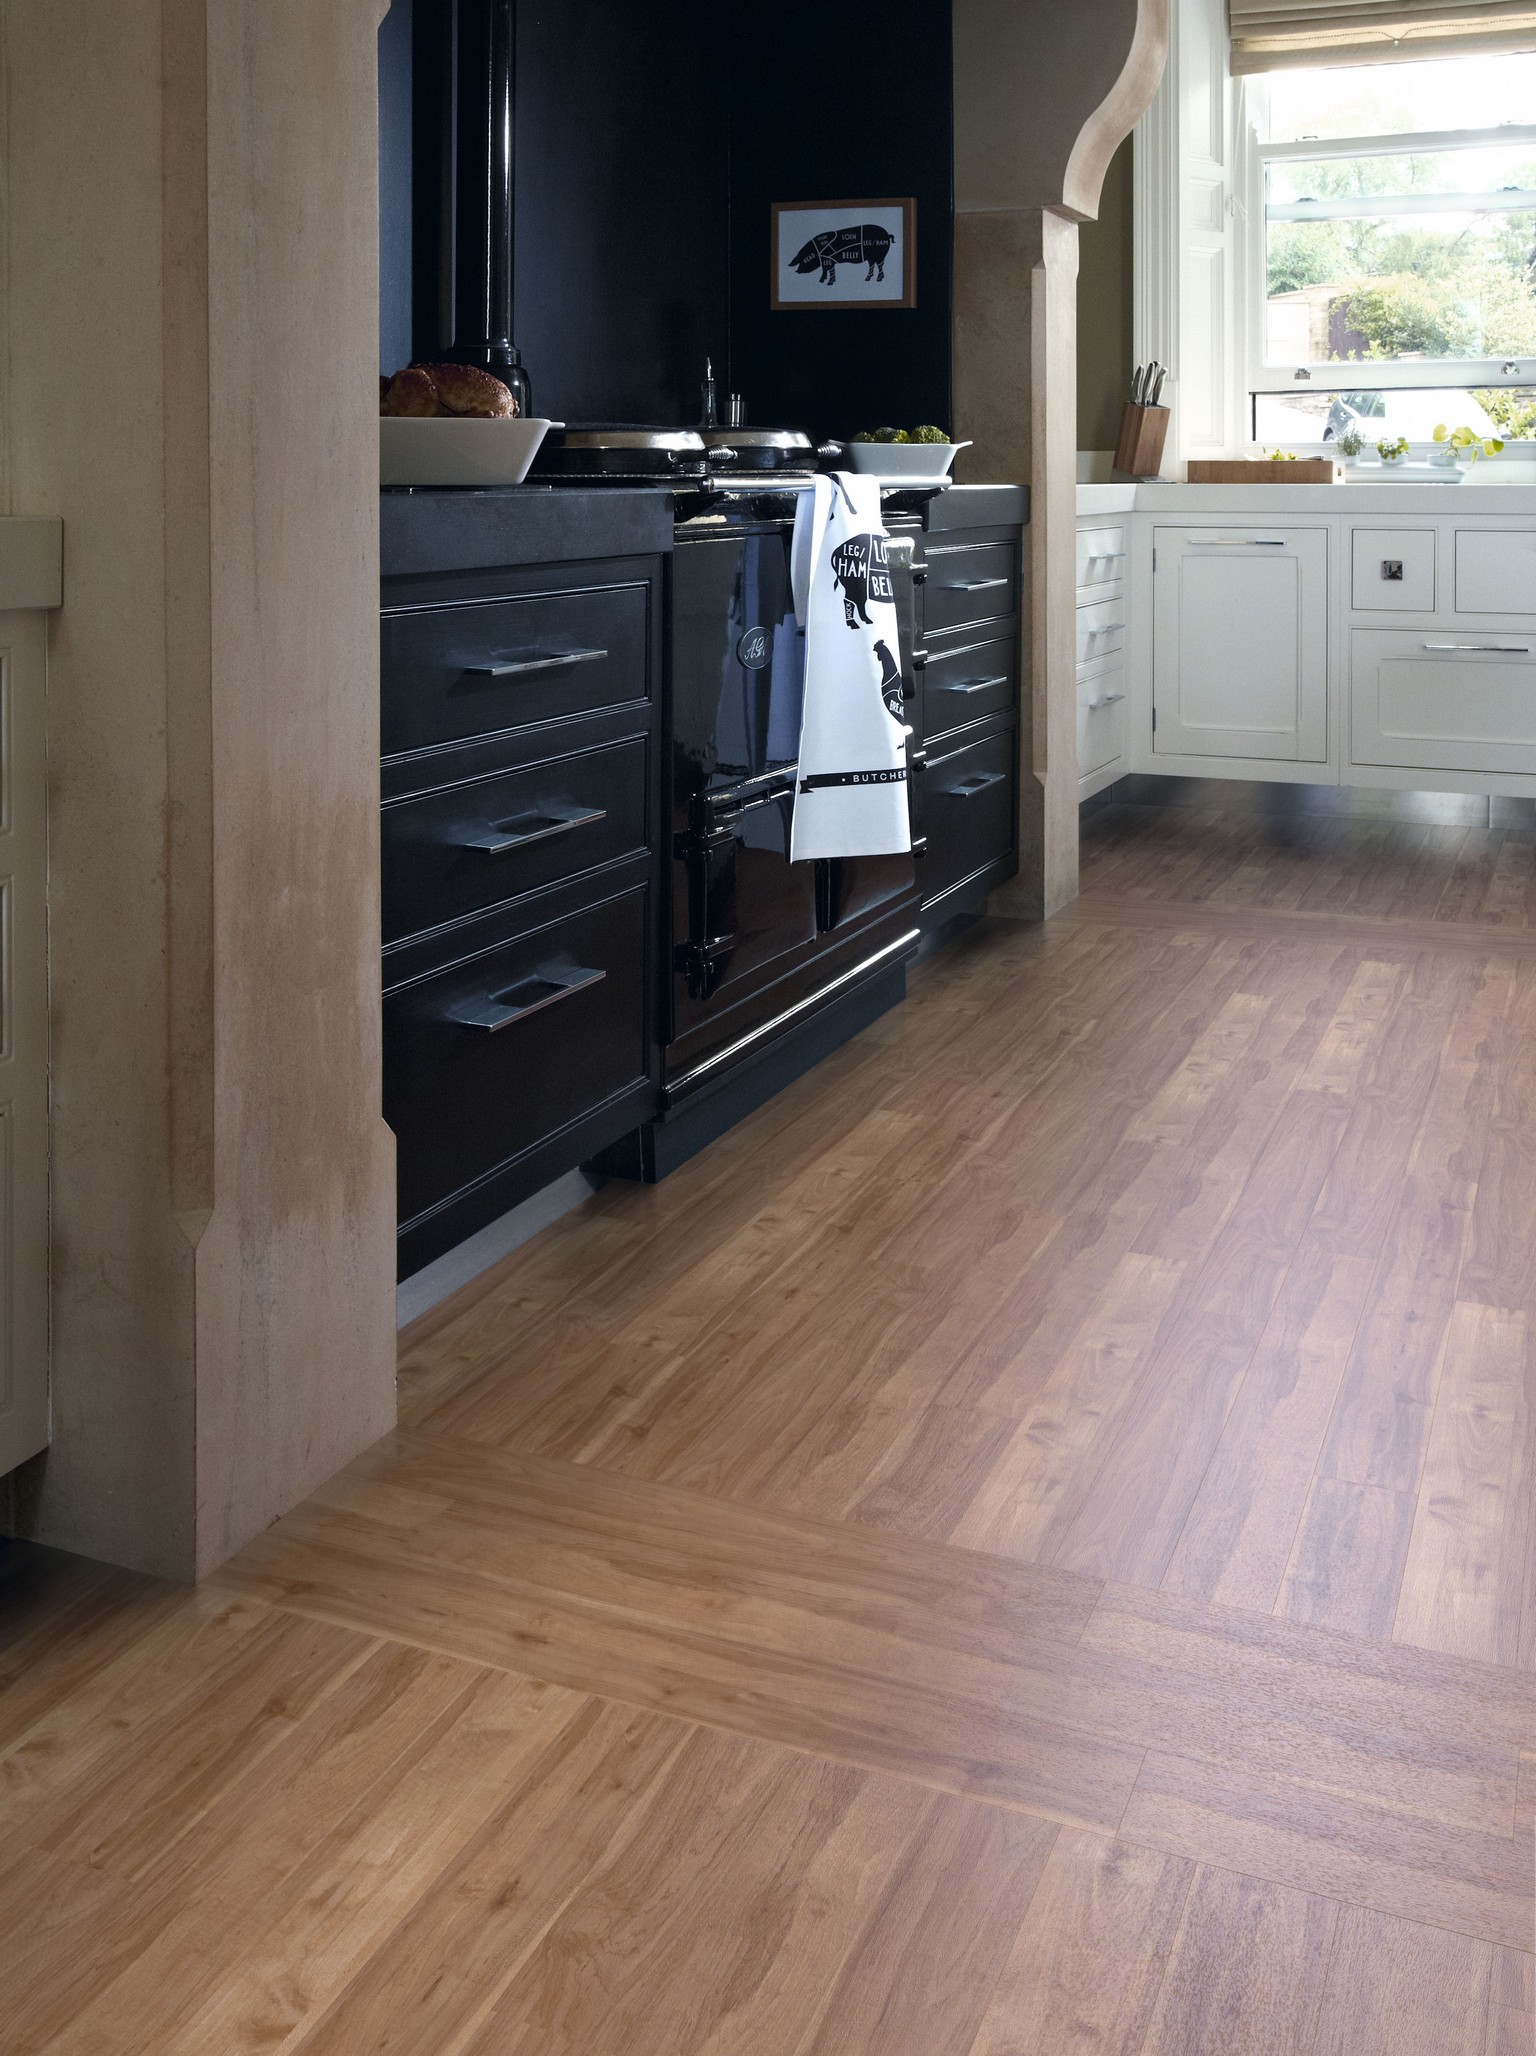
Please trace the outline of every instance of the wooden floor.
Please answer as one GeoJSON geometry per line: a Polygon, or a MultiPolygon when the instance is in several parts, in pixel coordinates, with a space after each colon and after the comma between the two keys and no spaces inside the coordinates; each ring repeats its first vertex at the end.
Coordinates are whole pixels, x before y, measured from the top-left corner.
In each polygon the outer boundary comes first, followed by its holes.
{"type": "Polygon", "coordinates": [[[1182,807],[1109,806],[1087,825],[1083,900],[1043,929],[991,923],[917,974],[912,1001],[655,1191],[612,1185],[406,1339],[400,1429],[193,1595],[15,1546],[0,1562],[0,2049],[100,2056],[513,2056],[1530,2056],[1536,2005],[1536,827],[1457,802],[1420,814],[1280,814],[1194,798],[1182,807]]]}

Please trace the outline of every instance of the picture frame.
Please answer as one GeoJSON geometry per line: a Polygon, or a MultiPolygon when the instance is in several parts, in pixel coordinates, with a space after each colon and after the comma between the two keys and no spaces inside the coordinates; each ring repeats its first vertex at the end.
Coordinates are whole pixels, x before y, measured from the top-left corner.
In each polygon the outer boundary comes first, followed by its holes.
{"type": "Polygon", "coordinates": [[[772,311],[875,309],[910,309],[916,305],[914,197],[878,200],[858,199],[830,202],[772,202],[770,241],[772,311]]]}

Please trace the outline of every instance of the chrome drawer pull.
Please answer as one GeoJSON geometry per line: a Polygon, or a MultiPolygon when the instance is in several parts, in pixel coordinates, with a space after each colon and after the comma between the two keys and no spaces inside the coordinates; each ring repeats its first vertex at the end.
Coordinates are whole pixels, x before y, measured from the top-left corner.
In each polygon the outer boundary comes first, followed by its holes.
{"type": "Polygon", "coordinates": [[[566,668],[590,661],[604,660],[610,654],[606,649],[579,649],[569,651],[512,655],[486,663],[463,666],[465,676],[504,678],[566,668]]]}
{"type": "Polygon", "coordinates": [[[520,1003],[508,1004],[502,993],[488,993],[479,998],[462,1002],[446,1011],[444,1019],[458,1025],[495,1033],[604,980],[607,975],[605,970],[576,968],[569,970],[538,972],[514,985],[503,989],[504,994],[528,990],[533,996],[520,1003]]]}
{"type": "Polygon", "coordinates": [[[1123,560],[1126,553],[1122,551],[1110,551],[1106,552],[1091,552],[1085,554],[1085,563],[1091,563],[1123,560]]]}
{"type": "Polygon", "coordinates": [[[1008,585],[1009,579],[1005,576],[947,583],[939,589],[946,591],[969,593],[992,589],[1008,585]]]}
{"type": "Polygon", "coordinates": [[[1437,652],[1475,652],[1531,655],[1530,645],[1512,645],[1435,642],[1422,643],[1423,650],[1437,652]]]}
{"type": "Polygon", "coordinates": [[[1000,686],[1006,686],[1010,681],[1007,673],[972,680],[941,684],[937,688],[941,692],[963,695],[969,695],[1000,686]]]}
{"type": "Polygon", "coordinates": [[[452,846],[489,854],[500,854],[559,836],[585,826],[597,824],[607,818],[606,810],[551,809],[519,818],[535,821],[538,825],[517,831],[511,824],[486,823],[479,833],[457,834],[451,838],[452,846]]]}
{"type": "Polygon", "coordinates": [[[1127,625],[1123,621],[1105,624],[1095,627],[1090,626],[1086,630],[1086,634],[1090,638],[1114,632],[1122,632],[1127,625]]]}
{"type": "Polygon", "coordinates": [[[1006,779],[1008,773],[1001,771],[995,771],[987,774],[976,774],[947,789],[945,795],[967,800],[993,785],[1006,779]]]}
{"type": "Polygon", "coordinates": [[[1103,696],[1097,699],[1086,701],[1085,706],[1088,711],[1098,710],[1123,701],[1127,695],[1123,693],[1115,693],[1103,696]]]}
{"type": "Polygon", "coordinates": [[[1272,547],[1283,548],[1287,547],[1287,539],[1273,538],[1198,538],[1192,540],[1191,547],[1272,547]]]}

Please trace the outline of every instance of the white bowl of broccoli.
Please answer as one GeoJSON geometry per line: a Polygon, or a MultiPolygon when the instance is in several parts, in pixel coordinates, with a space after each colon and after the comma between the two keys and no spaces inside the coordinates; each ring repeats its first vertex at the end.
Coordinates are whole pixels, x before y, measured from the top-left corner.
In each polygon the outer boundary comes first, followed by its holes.
{"type": "Polygon", "coordinates": [[[952,443],[938,427],[924,425],[910,431],[885,428],[864,432],[850,439],[845,446],[848,466],[856,472],[872,474],[886,480],[939,480],[947,478],[957,452],[971,445],[966,441],[952,443]]]}

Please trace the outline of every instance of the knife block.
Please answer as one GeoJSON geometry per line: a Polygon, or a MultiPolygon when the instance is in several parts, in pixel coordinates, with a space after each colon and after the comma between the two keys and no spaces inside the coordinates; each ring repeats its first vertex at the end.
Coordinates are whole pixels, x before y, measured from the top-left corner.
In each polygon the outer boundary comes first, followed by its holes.
{"type": "Polygon", "coordinates": [[[1154,477],[1160,469],[1166,439],[1170,410],[1164,406],[1150,406],[1128,401],[1124,406],[1121,431],[1113,462],[1114,469],[1119,473],[1138,478],[1154,477]]]}

